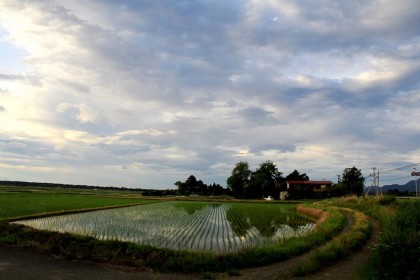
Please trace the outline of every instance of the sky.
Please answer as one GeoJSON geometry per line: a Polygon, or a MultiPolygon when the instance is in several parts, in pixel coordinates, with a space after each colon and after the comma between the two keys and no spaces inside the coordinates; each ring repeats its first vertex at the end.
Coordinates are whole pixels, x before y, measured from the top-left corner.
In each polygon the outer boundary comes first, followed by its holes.
{"type": "Polygon", "coordinates": [[[385,171],[379,184],[407,183],[413,166],[420,170],[420,144],[420,4],[418,0],[357,0],[351,1],[303,0],[291,1],[269,0],[143,0],[55,0],[0,0],[0,180],[11,180],[158,189],[175,188],[175,181],[184,181],[191,175],[207,184],[217,183],[224,186],[236,163],[246,160],[252,170],[270,159],[286,177],[295,169],[312,179],[336,181],[345,168],[355,166],[362,171],[369,186],[372,166],[385,171]]]}

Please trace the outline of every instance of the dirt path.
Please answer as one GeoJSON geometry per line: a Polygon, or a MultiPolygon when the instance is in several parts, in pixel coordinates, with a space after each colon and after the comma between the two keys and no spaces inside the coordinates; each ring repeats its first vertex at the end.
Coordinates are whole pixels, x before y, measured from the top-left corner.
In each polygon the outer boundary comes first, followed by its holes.
{"type": "MultiPolygon", "coordinates": [[[[378,242],[379,236],[379,225],[377,221],[371,218],[368,218],[372,226],[372,233],[370,237],[363,247],[359,251],[355,252],[348,257],[335,263],[330,266],[323,269],[323,270],[304,277],[290,277],[290,270],[299,263],[310,257],[310,252],[304,254],[279,263],[273,264],[265,267],[245,269],[241,271],[241,276],[235,279],[247,280],[256,279],[278,280],[281,279],[296,279],[313,280],[317,279],[328,280],[347,280],[354,279],[358,271],[369,258],[372,246],[378,242]]],[[[347,224],[340,234],[336,238],[350,230],[353,224],[353,218],[349,215],[346,214],[347,224]]]]}
{"type": "MultiPolygon", "coordinates": [[[[286,279],[294,279],[313,280],[317,279],[328,280],[347,280],[354,279],[358,271],[368,259],[370,255],[372,246],[378,242],[379,236],[379,223],[370,217],[369,220],[372,226],[372,233],[370,237],[360,250],[351,254],[350,256],[331,265],[320,271],[304,277],[290,277],[290,270],[299,263],[310,257],[310,251],[304,254],[279,263],[273,264],[263,267],[245,269],[241,271],[241,276],[234,279],[248,280],[255,279],[273,280],[286,279]]],[[[336,238],[350,230],[353,224],[352,216],[346,215],[347,219],[347,224],[340,234],[336,238]]]]}
{"type": "Polygon", "coordinates": [[[375,219],[369,218],[370,223],[372,227],[372,232],[370,237],[360,250],[355,252],[345,259],[334,264],[328,267],[323,270],[309,276],[305,277],[295,278],[298,279],[313,280],[317,279],[328,280],[347,280],[354,279],[358,271],[368,260],[371,254],[373,246],[379,242],[380,228],[379,224],[375,219]]]}
{"type": "MultiPolygon", "coordinates": [[[[19,249],[0,246],[0,280],[79,280],[120,280],[149,279],[153,280],[162,279],[176,280],[187,279],[195,279],[188,275],[168,274],[163,275],[150,272],[144,272],[119,268],[111,267],[87,261],[77,261],[58,259],[53,256],[26,249],[19,249]]],[[[197,279],[203,279],[202,277],[197,279]]]]}
{"type": "MultiPolygon", "coordinates": [[[[85,280],[109,280],[119,279],[123,280],[140,279],[167,279],[171,280],[186,279],[204,279],[203,274],[161,274],[150,272],[144,272],[112,267],[85,261],[75,261],[58,259],[52,256],[33,251],[0,246],[0,280],[25,280],[29,279],[46,280],[65,280],[70,279],[85,280]]],[[[372,226],[372,234],[369,240],[359,251],[321,271],[306,277],[295,278],[298,279],[306,279],[341,280],[352,279],[362,265],[366,262],[369,257],[372,245],[378,243],[379,233],[379,225],[375,220],[370,219],[372,226]]],[[[263,267],[242,269],[240,276],[230,277],[226,274],[217,274],[217,279],[239,279],[243,280],[254,279],[292,279],[287,276],[290,269],[298,263],[309,256],[309,252],[300,256],[278,263],[263,267]]],[[[349,216],[347,216],[348,222],[342,233],[348,231],[353,222],[349,216]]]]}

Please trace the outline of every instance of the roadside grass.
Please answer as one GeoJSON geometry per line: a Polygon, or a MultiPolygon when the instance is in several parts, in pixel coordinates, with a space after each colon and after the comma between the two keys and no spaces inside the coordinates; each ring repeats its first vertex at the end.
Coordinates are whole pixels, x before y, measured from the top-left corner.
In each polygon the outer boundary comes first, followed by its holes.
{"type": "Polygon", "coordinates": [[[338,208],[339,210],[347,213],[352,216],[354,222],[351,229],[347,232],[337,236],[327,243],[313,251],[308,259],[298,264],[292,271],[292,276],[304,276],[320,270],[325,266],[344,258],[354,250],[358,249],[370,237],[370,228],[368,218],[366,215],[361,212],[346,208],[338,208]]]}
{"type": "Polygon", "coordinates": [[[396,201],[391,206],[393,209],[393,215],[384,211],[379,212],[382,228],[383,232],[379,243],[373,251],[372,257],[370,261],[364,268],[361,273],[363,279],[420,279],[420,200],[411,200],[407,201],[396,201]]]}
{"type": "MultiPolygon", "coordinates": [[[[334,199],[326,200],[319,203],[328,206],[333,206],[353,209],[364,213],[374,218],[379,221],[381,228],[381,235],[379,241],[372,250],[372,255],[369,261],[359,272],[358,279],[370,279],[374,280],[385,279],[420,279],[420,199],[398,199],[394,196],[388,195],[384,196],[366,197],[360,197],[352,196],[341,199],[334,199]]],[[[337,254],[337,259],[343,258],[340,254],[337,254]]],[[[331,248],[332,251],[341,249],[331,248]]]]}

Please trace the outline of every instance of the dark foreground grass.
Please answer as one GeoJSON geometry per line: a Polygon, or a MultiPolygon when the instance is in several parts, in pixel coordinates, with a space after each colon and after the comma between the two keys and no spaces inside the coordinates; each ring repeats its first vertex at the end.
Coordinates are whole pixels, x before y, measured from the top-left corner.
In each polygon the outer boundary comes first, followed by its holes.
{"type": "Polygon", "coordinates": [[[209,253],[202,253],[162,249],[123,242],[111,241],[102,241],[89,237],[78,236],[67,234],[36,230],[19,225],[0,221],[0,244],[7,244],[22,247],[31,247],[70,259],[86,259],[118,265],[134,267],[139,269],[150,268],[156,271],[202,272],[207,271],[221,272],[226,271],[234,271],[240,268],[251,266],[261,266],[278,261],[284,260],[302,253],[330,240],[345,224],[345,218],[337,211],[329,208],[324,222],[318,225],[316,230],[303,238],[291,238],[273,245],[261,248],[245,250],[237,254],[225,255],[216,255],[209,253]]]}

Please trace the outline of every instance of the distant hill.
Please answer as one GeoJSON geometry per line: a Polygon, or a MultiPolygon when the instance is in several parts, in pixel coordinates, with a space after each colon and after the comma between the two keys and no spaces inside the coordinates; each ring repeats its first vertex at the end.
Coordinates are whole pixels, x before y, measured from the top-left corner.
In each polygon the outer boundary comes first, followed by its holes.
{"type": "MultiPolygon", "coordinates": [[[[415,180],[412,180],[403,185],[397,184],[385,185],[381,187],[383,193],[386,193],[390,191],[391,190],[397,190],[400,192],[405,192],[412,193],[416,191],[415,186],[415,180]]],[[[420,192],[420,179],[417,179],[417,182],[418,192],[420,192]]],[[[370,193],[376,193],[376,189],[373,188],[373,186],[370,190],[370,193]]],[[[369,187],[365,187],[364,191],[367,192],[369,189],[369,187]]]]}

